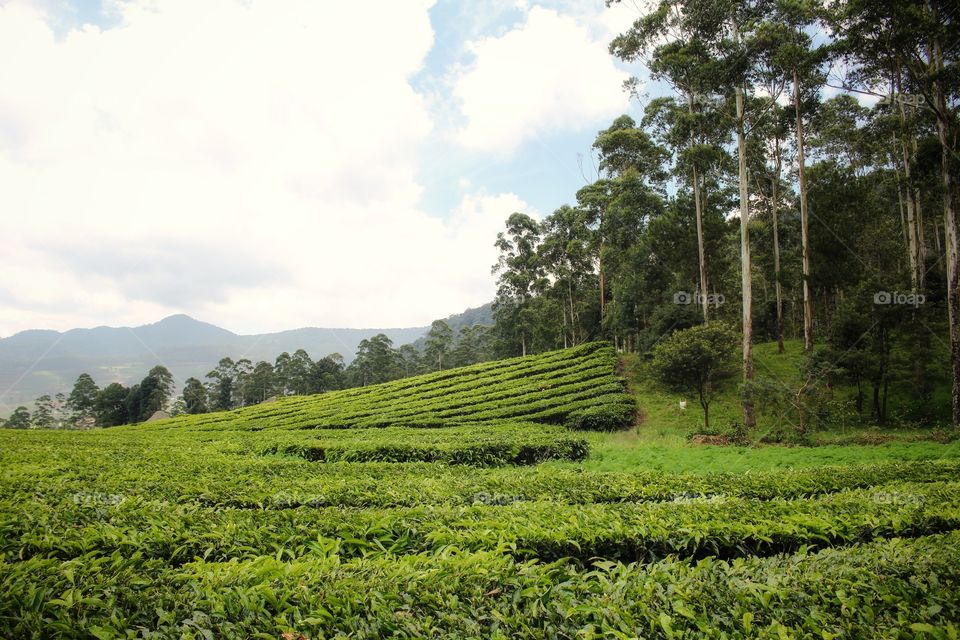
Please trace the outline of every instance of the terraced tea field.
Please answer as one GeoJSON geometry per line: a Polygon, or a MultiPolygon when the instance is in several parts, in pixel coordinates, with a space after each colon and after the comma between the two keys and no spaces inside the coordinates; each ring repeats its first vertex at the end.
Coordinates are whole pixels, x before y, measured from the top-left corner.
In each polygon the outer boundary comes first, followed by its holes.
{"type": "Polygon", "coordinates": [[[368,388],[296,398],[230,412],[89,432],[0,432],[0,637],[309,638],[743,638],[956,638],[960,621],[960,460],[947,458],[824,467],[702,474],[639,469],[630,473],[589,471],[579,464],[599,436],[585,431],[632,428],[635,406],[617,373],[616,355],[603,344],[464,368],[368,388]]]}

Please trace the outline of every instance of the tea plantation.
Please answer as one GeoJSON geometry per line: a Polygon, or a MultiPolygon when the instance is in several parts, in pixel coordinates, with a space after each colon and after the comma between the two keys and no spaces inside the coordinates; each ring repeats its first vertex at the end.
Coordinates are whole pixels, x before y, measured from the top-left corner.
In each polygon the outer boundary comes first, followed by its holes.
{"type": "Polygon", "coordinates": [[[957,638],[960,622],[960,458],[898,460],[895,451],[879,462],[727,473],[682,473],[640,468],[627,472],[591,471],[582,464],[599,432],[631,429],[637,408],[618,373],[617,356],[608,345],[592,344],[543,355],[507,360],[317,396],[292,397],[240,410],[88,432],[0,430],[0,637],[139,638],[701,638],[957,638]]]}

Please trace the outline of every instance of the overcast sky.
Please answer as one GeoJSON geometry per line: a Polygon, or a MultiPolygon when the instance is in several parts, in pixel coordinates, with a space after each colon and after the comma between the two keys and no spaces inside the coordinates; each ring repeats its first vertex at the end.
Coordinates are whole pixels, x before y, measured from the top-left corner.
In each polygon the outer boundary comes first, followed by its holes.
{"type": "Polygon", "coordinates": [[[602,0],[436,0],[333,1],[315,0],[0,0],[0,278],[0,337],[25,329],[143,324],[180,311],[243,334],[307,326],[386,327],[419,325],[493,299],[494,238],[511,212],[547,215],[597,175],[589,150],[594,135],[621,113],[637,111],[620,85],[638,70],[612,60],[606,44],[639,14],[632,1],[607,10],[602,0]]]}

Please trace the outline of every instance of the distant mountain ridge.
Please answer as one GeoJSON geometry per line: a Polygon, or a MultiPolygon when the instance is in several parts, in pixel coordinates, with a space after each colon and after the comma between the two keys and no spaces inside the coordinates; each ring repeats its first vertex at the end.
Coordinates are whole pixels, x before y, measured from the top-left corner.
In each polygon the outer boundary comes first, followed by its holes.
{"type": "MultiPolygon", "coordinates": [[[[176,314],[154,323],[135,327],[99,327],[61,332],[46,330],[25,330],[0,341],[0,416],[7,415],[18,405],[32,406],[33,400],[43,394],[69,393],[79,373],[88,372],[101,387],[114,381],[129,385],[140,381],[151,367],[161,363],[172,371],[179,388],[187,377],[203,378],[223,356],[273,362],[278,353],[304,348],[314,359],[333,353],[340,353],[348,363],[352,360],[360,341],[380,333],[387,335],[396,345],[415,343],[425,335],[430,327],[355,329],[310,327],[255,335],[240,335],[183,314],[176,314]]],[[[467,323],[471,324],[490,315],[471,309],[445,319],[455,330],[467,323]]]]}
{"type": "MultiPolygon", "coordinates": [[[[469,308],[461,313],[449,316],[443,320],[450,326],[453,332],[454,336],[458,335],[461,328],[468,327],[480,324],[492,325],[494,322],[492,303],[487,304],[474,308],[469,308]]],[[[422,352],[426,345],[426,332],[412,343],[422,352]]]]}

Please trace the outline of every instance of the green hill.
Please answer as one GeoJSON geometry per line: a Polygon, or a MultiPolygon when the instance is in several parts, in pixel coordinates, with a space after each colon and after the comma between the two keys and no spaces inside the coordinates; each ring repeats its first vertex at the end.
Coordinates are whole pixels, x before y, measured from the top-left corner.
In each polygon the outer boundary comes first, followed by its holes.
{"type": "Polygon", "coordinates": [[[630,420],[622,416],[633,409],[633,399],[625,393],[624,380],[616,374],[617,358],[613,348],[602,343],[592,343],[571,349],[487,363],[398,380],[393,382],[311,396],[285,397],[274,402],[226,412],[179,417],[156,423],[152,427],[246,430],[409,426],[440,427],[458,423],[472,423],[514,419],[551,424],[573,423],[604,408],[612,416],[619,410],[620,422],[612,421],[607,428],[627,426],[630,420]]]}
{"type": "Polygon", "coordinates": [[[300,456],[312,461],[371,461],[402,462],[419,461],[475,464],[530,464],[552,459],[581,460],[589,453],[586,440],[571,433],[570,429],[615,430],[633,425],[636,410],[633,398],[625,392],[625,382],[616,372],[618,360],[613,348],[602,343],[591,343],[572,349],[482,364],[399,380],[389,383],[310,396],[285,397],[272,402],[227,412],[182,416],[138,426],[121,428],[155,432],[195,433],[198,438],[212,431],[239,432],[225,445],[243,452],[300,456]]]}

